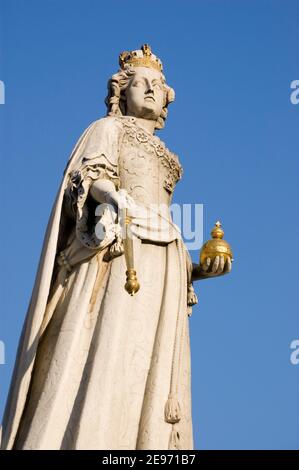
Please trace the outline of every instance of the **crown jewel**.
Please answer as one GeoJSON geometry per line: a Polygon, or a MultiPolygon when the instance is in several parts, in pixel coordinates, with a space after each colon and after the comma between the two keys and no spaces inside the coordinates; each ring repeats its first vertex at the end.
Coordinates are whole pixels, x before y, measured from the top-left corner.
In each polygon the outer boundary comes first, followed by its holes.
{"type": "Polygon", "coordinates": [[[162,63],[159,58],[154,55],[151,51],[151,47],[147,44],[143,44],[140,50],[126,51],[122,52],[119,56],[119,64],[122,69],[124,69],[126,65],[130,65],[136,67],[147,67],[152,68],[160,72],[163,70],[162,63]]]}

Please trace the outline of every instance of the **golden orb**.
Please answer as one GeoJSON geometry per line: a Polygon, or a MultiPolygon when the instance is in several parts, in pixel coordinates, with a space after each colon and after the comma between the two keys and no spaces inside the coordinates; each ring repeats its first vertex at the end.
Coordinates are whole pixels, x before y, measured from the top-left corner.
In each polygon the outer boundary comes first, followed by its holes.
{"type": "Polygon", "coordinates": [[[224,240],[223,241],[224,232],[219,221],[217,221],[214,227],[211,232],[212,237],[213,238],[204,243],[200,252],[200,263],[202,266],[207,258],[215,259],[216,256],[223,256],[226,263],[228,256],[232,261],[233,255],[230,245],[224,240]]]}

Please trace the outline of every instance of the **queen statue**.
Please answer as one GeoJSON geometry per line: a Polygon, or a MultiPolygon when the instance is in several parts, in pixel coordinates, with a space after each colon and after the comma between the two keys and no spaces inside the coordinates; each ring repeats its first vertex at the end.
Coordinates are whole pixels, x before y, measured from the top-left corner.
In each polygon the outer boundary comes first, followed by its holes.
{"type": "MultiPolygon", "coordinates": [[[[80,137],[67,163],[49,220],[32,295],[21,337],[2,426],[1,449],[76,449],[129,450],[176,449],[189,450],[194,448],[191,406],[191,382],[189,322],[192,307],[197,301],[192,282],[199,279],[223,275],[231,270],[231,257],[215,253],[193,265],[177,225],[172,222],[170,207],[173,191],[182,174],[182,168],[177,156],[169,150],[155,133],[164,127],[169,103],[174,102],[174,90],[166,84],[161,62],[145,43],[140,50],[120,53],[119,71],[108,81],[107,116],[92,123],[80,137]]],[[[221,230],[218,223],[216,238],[221,230]]]]}

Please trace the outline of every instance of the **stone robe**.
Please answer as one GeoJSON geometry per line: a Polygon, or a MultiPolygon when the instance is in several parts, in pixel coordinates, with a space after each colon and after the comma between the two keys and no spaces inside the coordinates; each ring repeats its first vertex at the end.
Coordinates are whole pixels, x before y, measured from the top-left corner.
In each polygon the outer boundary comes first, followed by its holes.
{"type": "Polygon", "coordinates": [[[188,290],[190,286],[192,263],[178,231],[172,223],[169,210],[173,190],[182,173],[182,169],[176,155],[169,151],[161,140],[138,126],[135,117],[105,117],[93,123],[81,137],[70,158],[53,208],[46,235],[38,272],[19,347],[14,374],[3,423],[2,449],[193,449],[191,406],[191,385],[188,290]],[[131,197],[151,214],[152,206],[157,207],[158,221],[165,221],[164,228],[152,217],[133,219],[135,265],[141,289],[133,298],[124,289],[126,265],[124,256],[117,253],[116,240],[102,246],[95,235],[95,209],[97,204],[89,194],[90,185],[99,178],[109,178],[117,189],[125,189],[131,197]]]}

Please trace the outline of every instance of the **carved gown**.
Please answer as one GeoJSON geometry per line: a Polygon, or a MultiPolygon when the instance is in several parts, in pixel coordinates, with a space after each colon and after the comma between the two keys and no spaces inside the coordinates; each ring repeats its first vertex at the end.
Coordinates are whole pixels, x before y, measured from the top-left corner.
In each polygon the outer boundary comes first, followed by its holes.
{"type": "MultiPolygon", "coordinates": [[[[191,261],[177,230],[162,233],[153,225],[145,232],[140,221],[135,224],[135,265],[141,287],[139,292],[131,298],[124,288],[126,266],[124,255],[116,256],[115,241],[101,248],[94,235],[96,203],[89,194],[90,185],[98,178],[107,178],[114,182],[116,189],[124,188],[134,200],[145,207],[154,204],[166,207],[161,216],[169,229],[172,225],[169,207],[175,184],[181,178],[182,169],[177,156],[168,150],[160,139],[138,126],[135,117],[105,117],[93,123],[81,138],[71,157],[66,169],[62,186],[63,200],[59,220],[59,229],[49,290],[41,321],[26,365],[23,360],[30,349],[30,342],[24,343],[35,320],[27,320],[20,343],[10,395],[3,424],[2,448],[22,449],[193,449],[191,409],[191,375],[190,362],[188,290],[190,286],[191,261]]],[[[36,302],[31,301],[31,310],[37,310],[36,302]]]]}

